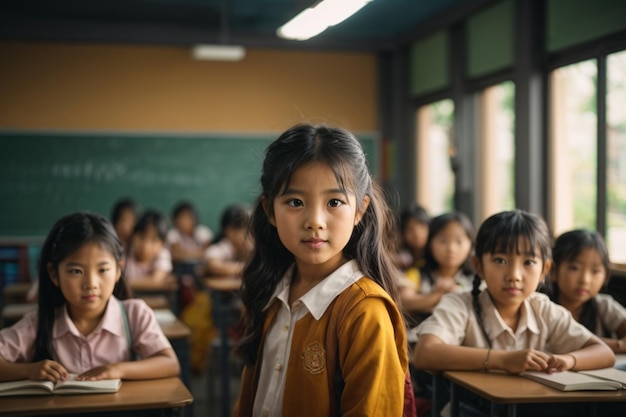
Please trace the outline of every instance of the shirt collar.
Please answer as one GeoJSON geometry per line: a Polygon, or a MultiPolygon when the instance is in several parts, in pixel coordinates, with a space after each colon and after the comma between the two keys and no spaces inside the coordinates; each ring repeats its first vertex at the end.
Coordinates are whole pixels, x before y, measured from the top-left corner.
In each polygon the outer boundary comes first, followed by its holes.
{"type": "MultiPolygon", "coordinates": [[[[359,269],[355,260],[350,260],[338,268],[300,298],[300,300],[306,307],[316,320],[320,319],[328,307],[341,292],[360,279],[364,275],[359,269]]],[[[292,276],[295,265],[292,265],[278,284],[266,308],[267,308],[277,299],[281,300],[287,306],[292,276]]]]}
{"type": "MultiPolygon", "coordinates": [[[[105,309],[104,314],[100,322],[92,333],[96,333],[102,330],[105,330],[117,336],[125,336],[124,324],[124,320],[122,316],[119,300],[111,296],[105,309]]],[[[82,336],[69,316],[67,309],[67,304],[57,309],[56,318],[53,327],[53,338],[58,338],[68,333],[81,338],[82,336]]]]}
{"type": "MultiPolygon", "coordinates": [[[[481,305],[485,319],[484,321],[485,329],[491,341],[494,340],[503,332],[511,332],[510,327],[505,323],[493,302],[486,288],[479,296],[479,301],[481,305]]],[[[517,331],[511,334],[514,334],[527,329],[532,333],[539,334],[538,324],[534,312],[530,306],[529,300],[525,299],[521,306],[521,313],[517,331]]]]}

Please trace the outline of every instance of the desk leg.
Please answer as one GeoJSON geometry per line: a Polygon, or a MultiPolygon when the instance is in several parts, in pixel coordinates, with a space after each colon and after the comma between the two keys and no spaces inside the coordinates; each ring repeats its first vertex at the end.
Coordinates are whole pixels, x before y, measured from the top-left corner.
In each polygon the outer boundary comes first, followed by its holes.
{"type": "Polygon", "coordinates": [[[221,343],[220,342],[219,361],[221,388],[221,408],[223,417],[230,417],[230,390],[229,371],[229,345],[227,329],[228,323],[228,309],[221,293],[215,291],[212,292],[214,301],[213,305],[214,311],[214,318],[219,328],[221,343]]]}
{"type": "Polygon", "coordinates": [[[445,386],[445,378],[440,374],[436,374],[432,376],[432,396],[431,417],[439,417],[442,409],[445,406],[449,399],[447,394],[447,390],[445,386]]]}
{"type": "Polygon", "coordinates": [[[459,417],[460,413],[459,406],[460,406],[459,391],[459,387],[453,381],[450,385],[450,403],[451,417],[459,417]]]}

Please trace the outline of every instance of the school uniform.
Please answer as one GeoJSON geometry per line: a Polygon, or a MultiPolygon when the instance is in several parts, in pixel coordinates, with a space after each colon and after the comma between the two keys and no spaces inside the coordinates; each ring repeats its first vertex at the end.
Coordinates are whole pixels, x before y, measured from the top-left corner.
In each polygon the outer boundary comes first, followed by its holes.
{"type": "Polygon", "coordinates": [[[200,249],[212,241],[214,236],[212,231],[207,227],[203,225],[196,225],[191,236],[181,233],[177,228],[170,229],[167,234],[166,241],[167,248],[171,248],[175,244],[179,245],[180,248],[187,251],[196,250],[200,249]]]}
{"type": "MultiPolygon", "coordinates": [[[[471,292],[445,294],[430,317],[409,332],[412,339],[428,334],[439,337],[445,344],[452,345],[515,351],[529,348],[556,354],[564,354],[580,349],[593,337],[592,333],[574,319],[567,309],[552,302],[545,294],[534,292],[522,302],[518,328],[514,332],[504,321],[493,303],[487,290],[483,290],[479,295],[479,302],[482,308],[482,323],[491,343],[491,346],[483,333],[473,307],[473,298],[471,292]]],[[[586,410],[578,406],[544,404],[538,405],[532,404],[521,407],[518,411],[521,416],[549,415],[556,416],[578,416],[586,410]]],[[[488,416],[488,407],[480,397],[467,394],[462,400],[466,408],[462,416],[488,416]]],[[[441,415],[446,414],[445,408],[441,415]]],[[[498,408],[498,413],[504,412],[498,408]]]]}
{"type": "Polygon", "coordinates": [[[124,276],[127,281],[139,279],[151,274],[154,270],[161,270],[168,273],[172,272],[172,265],[171,254],[167,248],[162,248],[157,255],[151,262],[145,263],[141,263],[136,260],[133,255],[132,248],[129,254],[128,259],[126,259],[126,264],[124,272],[124,276]]]}
{"type": "Polygon", "coordinates": [[[405,377],[408,371],[408,354],[403,319],[397,307],[388,294],[375,282],[363,276],[355,261],[348,261],[289,307],[288,299],[293,268],[289,270],[277,287],[269,302],[256,366],[244,368],[240,393],[234,416],[290,416],[295,415],[334,416],[340,403],[342,413],[360,415],[401,416],[403,410],[405,377]],[[337,370],[346,384],[340,397],[335,399],[337,370]]]}
{"type": "Polygon", "coordinates": [[[206,249],[204,256],[205,260],[214,259],[218,259],[224,261],[240,261],[239,257],[235,248],[229,240],[224,238],[219,241],[213,244],[206,249]]]}
{"type": "Polygon", "coordinates": [[[594,332],[597,335],[603,336],[607,330],[613,337],[617,337],[615,333],[626,319],[626,308],[623,306],[611,296],[607,294],[597,294],[594,298],[597,311],[594,332]]]}
{"type": "MultiPolygon", "coordinates": [[[[482,321],[486,332],[489,337],[492,349],[517,350],[530,348],[558,354],[568,353],[580,349],[593,336],[591,332],[575,320],[565,308],[552,302],[545,294],[533,293],[522,302],[519,323],[515,332],[505,323],[492,301],[486,289],[479,294],[479,302],[482,308],[482,321]]],[[[483,333],[473,308],[472,293],[459,293],[445,294],[430,317],[410,332],[418,338],[422,335],[429,334],[437,336],[446,344],[484,348],[489,348],[490,346],[483,333]]]]}
{"type": "MultiPolygon", "coordinates": [[[[82,335],[70,318],[65,305],[57,309],[52,331],[52,343],[56,352],[54,360],[60,363],[71,373],[81,374],[94,368],[131,359],[131,350],[126,331],[126,323],[119,300],[111,296],[98,326],[87,336],[82,335]]],[[[132,341],[132,351],[140,358],[149,357],[166,348],[171,348],[171,344],[160,329],[153,311],[143,300],[129,299],[122,302],[126,315],[132,341]]],[[[34,344],[37,332],[37,310],[27,314],[18,322],[11,327],[0,330],[0,357],[9,362],[16,363],[32,362],[35,351],[34,344]]]]}

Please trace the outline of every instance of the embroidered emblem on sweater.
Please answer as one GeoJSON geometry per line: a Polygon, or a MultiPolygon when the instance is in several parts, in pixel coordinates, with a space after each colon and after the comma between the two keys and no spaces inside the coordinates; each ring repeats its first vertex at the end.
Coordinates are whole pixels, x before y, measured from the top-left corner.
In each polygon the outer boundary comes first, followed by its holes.
{"type": "Polygon", "coordinates": [[[319,342],[313,342],[305,347],[302,356],[304,360],[304,366],[305,370],[312,374],[319,374],[325,369],[326,363],[325,349],[323,347],[319,342]]]}

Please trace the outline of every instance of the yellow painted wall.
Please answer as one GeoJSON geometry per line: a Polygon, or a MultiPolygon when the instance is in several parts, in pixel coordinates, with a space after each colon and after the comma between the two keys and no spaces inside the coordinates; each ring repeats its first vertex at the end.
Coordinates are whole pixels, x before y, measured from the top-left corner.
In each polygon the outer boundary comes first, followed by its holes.
{"type": "Polygon", "coordinates": [[[237,62],[194,61],[188,48],[178,47],[93,44],[0,42],[0,129],[138,130],[263,132],[278,131],[303,120],[336,124],[355,131],[375,131],[377,127],[377,67],[375,54],[367,53],[325,52],[284,50],[248,50],[244,60],[237,62]]]}

